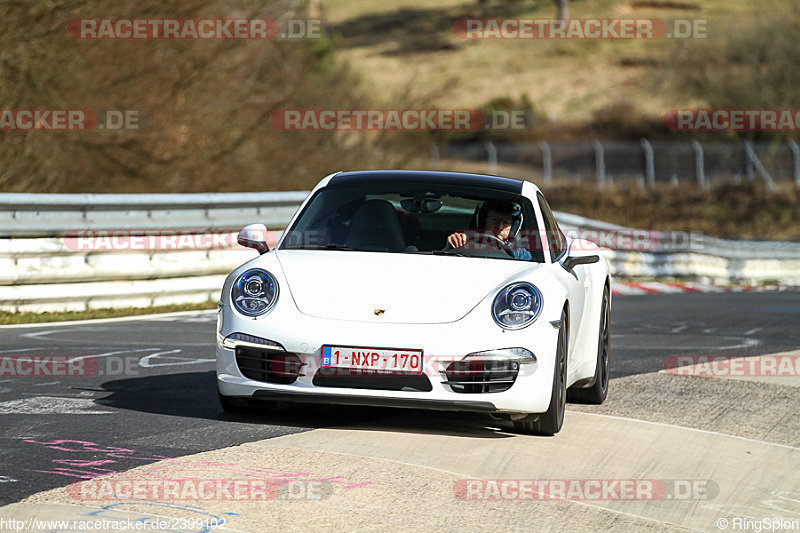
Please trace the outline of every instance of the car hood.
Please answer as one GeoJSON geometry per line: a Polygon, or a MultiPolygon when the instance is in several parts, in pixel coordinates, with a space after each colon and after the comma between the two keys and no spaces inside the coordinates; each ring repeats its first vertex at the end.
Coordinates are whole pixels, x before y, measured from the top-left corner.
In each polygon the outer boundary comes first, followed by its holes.
{"type": "Polygon", "coordinates": [[[322,318],[387,323],[442,323],[456,321],[468,314],[482,299],[524,271],[539,268],[539,264],[509,260],[371,252],[294,250],[279,250],[275,253],[295,303],[301,313],[322,318]]]}

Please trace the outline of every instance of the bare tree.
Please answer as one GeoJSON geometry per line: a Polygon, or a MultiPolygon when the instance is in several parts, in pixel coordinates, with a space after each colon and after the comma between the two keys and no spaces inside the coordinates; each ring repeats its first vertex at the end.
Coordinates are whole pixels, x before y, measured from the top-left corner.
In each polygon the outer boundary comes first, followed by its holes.
{"type": "Polygon", "coordinates": [[[76,40],[67,36],[66,21],[112,13],[124,19],[160,12],[171,18],[268,18],[305,19],[307,3],[278,0],[184,0],[165,13],[162,0],[145,0],[122,7],[114,0],[67,0],[33,6],[27,1],[9,1],[0,10],[0,109],[51,109],[134,110],[147,117],[147,125],[137,130],[66,132],[0,132],[0,192],[184,192],[226,190],[296,189],[311,186],[317,178],[339,168],[397,166],[404,151],[398,135],[383,137],[361,132],[351,133],[283,131],[272,126],[270,118],[279,109],[356,108],[378,107],[359,92],[356,74],[336,62],[329,40],[76,40]]]}

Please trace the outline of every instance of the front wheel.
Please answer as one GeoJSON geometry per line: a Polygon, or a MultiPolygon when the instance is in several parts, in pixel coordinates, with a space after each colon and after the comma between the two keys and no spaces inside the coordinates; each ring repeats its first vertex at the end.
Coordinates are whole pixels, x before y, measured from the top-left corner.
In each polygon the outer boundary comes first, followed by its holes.
{"type": "Polygon", "coordinates": [[[564,414],[566,406],[567,383],[567,342],[568,324],[566,312],[562,311],[556,354],[550,404],[548,409],[545,413],[537,414],[530,414],[521,419],[513,420],[513,424],[516,431],[524,434],[547,435],[553,435],[559,432],[563,424],[564,414]]]}
{"type": "Polygon", "coordinates": [[[598,342],[598,351],[596,363],[595,377],[594,384],[587,388],[570,389],[569,394],[570,401],[592,404],[602,404],[607,397],[609,381],[609,373],[610,365],[609,361],[610,351],[610,334],[609,330],[610,314],[609,292],[607,286],[604,290],[601,308],[601,318],[598,342]]]}

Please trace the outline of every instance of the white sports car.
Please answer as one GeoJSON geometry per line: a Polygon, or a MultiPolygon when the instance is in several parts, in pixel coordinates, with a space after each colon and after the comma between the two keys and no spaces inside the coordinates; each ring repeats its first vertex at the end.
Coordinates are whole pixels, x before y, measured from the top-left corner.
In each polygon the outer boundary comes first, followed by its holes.
{"type": "Polygon", "coordinates": [[[238,241],[262,253],[227,276],[219,305],[216,358],[219,399],[225,411],[238,411],[260,403],[283,401],[402,407],[483,412],[512,421],[518,432],[553,435],[561,429],[569,389],[570,400],[601,403],[607,395],[609,368],[609,319],[611,299],[609,267],[594,243],[570,239],[560,230],[540,190],[531,182],[486,175],[422,171],[362,171],[334,173],[321,181],[302,204],[273,250],[268,250],[265,226],[256,223],[241,230],[238,241]]]}

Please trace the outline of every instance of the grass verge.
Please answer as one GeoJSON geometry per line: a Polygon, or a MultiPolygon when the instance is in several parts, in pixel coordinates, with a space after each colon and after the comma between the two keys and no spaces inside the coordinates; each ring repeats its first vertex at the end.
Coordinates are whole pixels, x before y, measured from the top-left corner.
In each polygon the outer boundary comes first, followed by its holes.
{"type": "Polygon", "coordinates": [[[209,301],[203,303],[172,305],[146,307],[89,309],[80,311],[46,312],[37,313],[31,312],[24,312],[18,313],[6,311],[0,311],[0,325],[20,324],[46,322],[53,322],[121,317],[187,311],[214,309],[217,305],[215,301],[209,301]]]}

